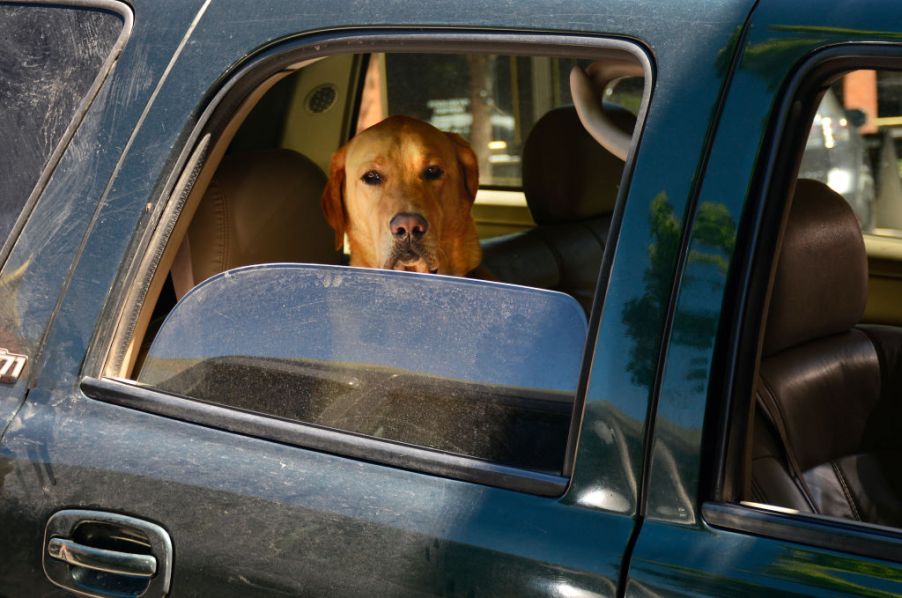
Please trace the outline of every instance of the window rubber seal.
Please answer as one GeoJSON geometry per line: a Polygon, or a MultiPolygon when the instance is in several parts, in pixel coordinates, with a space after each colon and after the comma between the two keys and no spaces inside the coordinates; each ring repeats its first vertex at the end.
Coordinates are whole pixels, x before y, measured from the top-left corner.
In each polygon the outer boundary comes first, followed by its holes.
{"type": "Polygon", "coordinates": [[[438,476],[554,498],[563,494],[569,481],[566,477],[495,464],[482,460],[365,436],[244,410],[162,392],[130,381],[108,378],[84,377],[80,384],[81,391],[90,399],[154,414],[189,423],[289,445],[438,476]]]}

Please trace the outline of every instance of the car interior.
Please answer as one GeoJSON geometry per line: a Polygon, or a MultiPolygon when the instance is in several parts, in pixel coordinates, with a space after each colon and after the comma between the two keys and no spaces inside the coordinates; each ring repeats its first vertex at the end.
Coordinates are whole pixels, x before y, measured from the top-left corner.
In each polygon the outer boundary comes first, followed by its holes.
{"type": "Polygon", "coordinates": [[[902,525],[902,472],[897,465],[902,454],[902,441],[896,429],[902,409],[899,397],[902,348],[902,329],[886,325],[861,323],[867,299],[867,258],[860,228],[853,212],[840,195],[819,181],[800,179],[797,184],[784,232],[772,289],[755,396],[749,499],[754,503],[775,505],[795,510],[891,526],[902,525]]]}
{"type": "MultiPolygon", "coordinates": [[[[902,439],[897,430],[902,410],[899,398],[902,347],[897,272],[900,246],[887,212],[886,202],[901,199],[885,193],[884,204],[877,202],[876,228],[872,217],[864,217],[855,202],[829,186],[829,180],[813,180],[805,162],[788,200],[768,293],[769,302],[762,330],[745,456],[743,504],[893,527],[902,526],[902,470],[897,466],[902,452],[902,439]]],[[[883,168],[878,181],[883,190],[899,187],[899,174],[894,158],[892,168],[883,168]]],[[[824,120],[818,112],[813,130],[824,120]]],[[[825,99],[836,104],[832,90],[825,99]]]]}

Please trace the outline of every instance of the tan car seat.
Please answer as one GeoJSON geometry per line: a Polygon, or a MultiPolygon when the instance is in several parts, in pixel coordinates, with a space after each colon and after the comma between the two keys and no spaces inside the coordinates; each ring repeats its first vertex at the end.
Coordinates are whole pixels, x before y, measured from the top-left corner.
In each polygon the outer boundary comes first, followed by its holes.
{"type": "Polygon", "coordinates": [[[229,154],[222,160],[197,209],[171,269],[176,296],[180,298],[198,283],[213,275],[235,267],[267,262],[298,262],[339,264],[341,256],[334,248],[334,233],[325,221],[320,204],[320,197],[327,179],[321,169],[305,156],[286,149],[273,149],[261,152],[229,154]]]}

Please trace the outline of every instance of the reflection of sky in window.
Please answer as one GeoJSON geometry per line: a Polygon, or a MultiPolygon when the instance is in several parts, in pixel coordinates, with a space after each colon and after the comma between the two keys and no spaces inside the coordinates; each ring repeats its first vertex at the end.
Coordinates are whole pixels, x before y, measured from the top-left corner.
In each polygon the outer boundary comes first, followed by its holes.
{"type": "Polygon", "coordinates": [[[160,330],[148,354],[145,371],[153,370],[155,360],[195,360],[202,358],[241,356],[309,360],[385,367],[486,384],[575,392],[587,330],[585,314],[574,299],[561,293],[511,285],[451,277],[327,266],[283,264],[243,268],[218,275],[196,288],[175,307],[160,330]]]}

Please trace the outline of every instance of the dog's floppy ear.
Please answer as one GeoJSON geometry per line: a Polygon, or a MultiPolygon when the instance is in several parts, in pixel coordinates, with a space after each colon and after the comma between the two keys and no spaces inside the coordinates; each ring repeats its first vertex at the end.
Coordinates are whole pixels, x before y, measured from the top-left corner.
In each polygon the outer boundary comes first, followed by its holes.
{"type": "Polygon", "coordinates": [[[474,201],[479,185],[479,170],[477,158],[469,143],[460,135],[453,133],[445,133],[455,145],[458,163],[464,180],[462,181],[470,202],[474,201]]]}
{"type": "Polygon", "coordinates": [[[321,198],[321,203],[326,221],[335,231],[336,249],[341,249],[344,242],[345,225],[346,219],[343,198],[343,191],[345,180],[345,161],[347,145],[338,149],[333,155],[331,161],[329,178],[321,198]]]}

